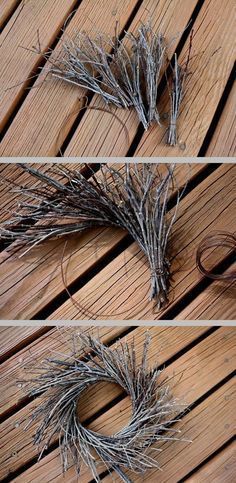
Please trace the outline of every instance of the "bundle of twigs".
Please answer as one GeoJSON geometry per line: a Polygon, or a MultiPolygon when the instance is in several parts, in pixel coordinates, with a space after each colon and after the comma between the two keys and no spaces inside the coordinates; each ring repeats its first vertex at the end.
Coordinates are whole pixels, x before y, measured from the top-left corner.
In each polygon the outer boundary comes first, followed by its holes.
{"type": "MultiPolygon", "coordinates": [[[[31,48],[24,47],[28,50],[44,57],[47,63],[43,70],[52,76],[101,96],[105,103],[120,108],[134,108],[145,130],[154,122],[160,124],[160,114],[158,110],[158,103],[162,89],[160,81],[167,68],[169,61],[167,57],[168,43],[161,32],[155,32],[152,27],[151,22],[141,24],[136,33],[126,32],[123,41],[119,37],[116,23],[115,36],[110,36],[102,33],[90,34],[83,31],[77,32],[74,38],[63,39],[61,52],[59,56],[54,54],[53,50],[49,48],[47,52],[42,51],[38,30],[38,45],[31,48]]],[[[188,58],[184,65],[180,65],[175,52],[174,57],[174,68],[172,68],[171,83],[167,81],[170,99],[170,120],[167,139],[167,144],[174,146],[177,142],[177,120],[184,91],[185,80],[187,75],[192,39],[191,34],[188,58]]],[[[92,108],[86,104],[80,109],[92,108]]],[[[100,106],[96,109],[103,110],[100,106]]],[[[7,89],[14,88],[14,85],[7,89]]]]}
{"type": "Polygon", "coordinates": [[[190,60],[190,56],[192,47],[193,29],[190,36],[190,41],[188,51],[187,59],[184,65],[180,65],[178,61],[177,54],[174,54],[174,67],[172,67],[171,84],[167,83],[169,92],[170,102],[170,117],[168,133],[167,140],[167,144],[174,146],[177,144],[177,120],[179,116],[180,109],[182,98],[183,100],[186,79],[188,74],[188,68],[190,60]]]}
{"type": "Polygon", "coordinates": [[[28,389],[30,396],[41,396],[42,400],[32,414],[28,425],[39,422],[34,438],[34,444],[39,446],[40,454],[39,459],[54,437],[58,433],[63,466],[63,472],[67,470],[71,462],[75,465],[79,475],[82,461],[89,467],[96,482],[100,482],[99,471],[101,463],[110,471],[115,471],[125,483],[132,483],[124,470],[130,470],[136,473],[142,474],[151,467],[160,467],[154,456],[159,449],[151,446],[158,442],[180,439],[175,435],[180,431],[169,427],[175,420],[176,411],[180,409],[180,403],[171,395],[167,381],[160,382],[160,370],[156,369],[148,370],[148,350],[151,336],[146,335],[141,364],[137,364],[134,341],[129,345],[120,341],[115,348],[110,348],[103,345],[100,340],[89,335],[79,334],[73,343],[74,351],[72,356],[62,356],[58,358],[47,358],[38,367],[26,368],[30,375],[28,379],[20,382],[28,389]],[[130,396],[132,404],[132,417],[126,426],[111,436],[106,436],[93,431],[83,426],[78,415],[78,402],[83,396],[83,391],[91,385],[101,381],[116,382],[130,396]],[[81,348],[86,351],[83,358],[78,357],[81,348]]]}
{"type": "Polygon", "coordinates": [[[181,195],[176,184],[174,173],[175,165],[165,165],[164,169],[153,163],[126,163],[123,172],[115,167],[108,164],[101,165],[99,177],[93,171],[91,165],[87,167],[92,175],[88,180],[81,172],[61,165],[53,165],[51,171],[52,175],[48,175],[26,164],[19,166],[41,182],[39,187],[26,188],[22,186],[17,189],[19,194],[33,200],[19,203],[18,209],[12,215],[11,219],[0,225],[0,238],[9,241],[16,240],[17,244],[26,245],[26,252],[33,247],[48,239],[75,233],[97,226],[114,226],[119,227],[127,231],[139,245],[146,255],[148,260],[151,274],[151,283],[150,300],[156,299],[158,308],[167,303],[170,275],[170,265],[168,252],[171,230],[176,217],[179,199],[181,195]],[[167,212],[167,205],[168,199],[174,190],[177,195],[176,207],[170,216],[167,212]],[[67,179],[67,183],[63,184],[56,179],[59,173],[67,179]]]}
{"type": "Polygon", "coordinates": [[[158,92],[158,86],[166,58],[166,46],[162,35],[153,31],[150,24],[141,25],[136,35],[126,32],[126,42],[121,42],[117,33],[112,37],[102,34],[98,34],[92,39],[88,33],[78,32],[74,39],[67,39],[62,46],[62,54],[59,60],[50,58],[50,66],[49,71],[53,77],[62,79],[68,82],[87,89],[101,96],[106,104],[112,104],[117,107],[129,108],[134,107],[145,130],[154,121],[159,123],[160,119],[157,108],[158,92]]]}

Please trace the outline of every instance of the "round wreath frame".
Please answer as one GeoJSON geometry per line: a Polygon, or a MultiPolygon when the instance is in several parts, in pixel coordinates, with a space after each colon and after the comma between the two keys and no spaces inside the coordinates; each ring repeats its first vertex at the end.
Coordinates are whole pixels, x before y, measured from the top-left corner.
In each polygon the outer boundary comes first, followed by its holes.
{"type": "Polygon", "coordinates": [[[166,380],[159,381],[161,372],[158,368],[148,369],[148,351],[151,339],[150,335],[146,332],[141,363],[137,363],[134,339],[131,343],[118,341],[115,348],[110,348],[104,345],[99,339],[84,333],[79,333],[80,348],[85,352],[83,358],[75,351],[72,357],[64,357],[60,359],[48,358],[43,361],[38,369],[34,367],[33,372],[39,374],[35,377],[23,382],[30,386],[29,393],[32,397],[42,395],[42,401],[32,413],[28,426],[40,421],[34,436],[34,444],[40,448],[39,460],[50,444],[55,434],[59,433],[59,443],[64,473],[73,463],[79,475],[82,461],[89,467],[96,482],[100,482],[99,471],[99,463],[103,463],[103,467],[100,472],[104,470],[104,464],[108,471],[115,471],[124,482],[132,482],[124,470],[130,470],[137,474],[143,474],[150,468],[160,468],[157,460],[152,454],[162,450],[153,446],[155,442],[173,439],[180,439],[173,434],[180,431],[169,427],[175,421],[174,416],[179,409],[179,403],[172,395],[168,384],[166,380]],[[117,383],[130,396],[132,404],[132,415],[127,425],[111,436],[103,435],[83,426],[78,415],[78,403],[84,391],[91,385],[102,381],[117,383]],[[95,452],[98,458],[94,457],[95,452]]]}

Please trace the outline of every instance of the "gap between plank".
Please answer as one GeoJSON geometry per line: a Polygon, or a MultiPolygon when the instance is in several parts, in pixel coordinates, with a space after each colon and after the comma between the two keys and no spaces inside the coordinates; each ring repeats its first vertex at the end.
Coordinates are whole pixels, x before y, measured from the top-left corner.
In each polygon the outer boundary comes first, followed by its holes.
{"type": "Polygon", "coordinates": [[[183,478],[178,481],[178,483],[183,483],[186,481],[192,476],[200,469],[208,463],[215,457],[219,455],[219,454],[230,446],[235,440],[235,439],[233,436],[221,446],[209,456],[202,462],[198,465],[183,478]]]}
{"type": "Polygon", "coordinates": [[[228,80],[217,107],[214,115],[204,139],[201,147],[198,153],[199,158],[200,157],[204,157],[206,154],[207,150],[209,147],[214,134],[223,111],[226,104],[229,96],[234,84],[235,78],[235,72],[236,62],[233,67],[228,80]]]}
{"type": "MultiPolygon", "coordinates": [[[[206,277],[199,281],[197,285],[188,291],[180,300],[176,302],[173,307],[168,310],[163,317],[161,316],[159,320],[174,320],[179,313],[184,309],[192,302],[193,302],[198,295],[199,295],[215,281],[206,277]]],[[[222,274],[226,270],[235,262],[235,254],[233,251],[229,254],[215,266],[213,272],[222,274]]]]}
{"type": "Polygon", "coordinates": [[[55,328],[54,326],[40,326],[36,332],[30,335],[20,342],[15,346],[7,351],[2,355],[0,357],[0,364],[2,364],[15,355],[20,351],[25,348],[30,344],[34,342],[43,335],[44,335],[51,330],[55,328]]]}
{"type": "Polygon", "coordinates": [[[7,15],[5,19],[1,24],[1,18],[0,21],[1,26],[0,29],[0,34],[2,33],[7,24],[10,20],[11,18],[14,14],[22,2],[23,4],[21,7],[20,11],[16,17],[13,24],[14,26],[14,24],[22,10],[24,6],[24,0],[16,0],[16,2],[15,7],[13,4],[13,6],[10,10],[8,15],[7,15]]]}

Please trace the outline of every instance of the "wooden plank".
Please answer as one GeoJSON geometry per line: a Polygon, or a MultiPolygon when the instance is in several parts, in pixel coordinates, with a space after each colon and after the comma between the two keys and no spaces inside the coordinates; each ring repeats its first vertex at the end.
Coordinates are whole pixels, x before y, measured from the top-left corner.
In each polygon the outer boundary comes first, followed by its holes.
{"type": "Polygon", "coordinates": [[[206,153],[206,156],[219,156],[232,157],[236,155],[236,128],[236,116],[234,107],[236,104],[236,85],[234,84],[232,88],[222,113],[219,121],[217,125],[209,146],[206,153]]]}
{"type": "MultiPolygon", "coordinates": [[[[88,110],[85,114],[65,152],[66,157],[75,155],[80,156],[118,156],[125,155],[129,147],[127,143],[126,133],[118,119],[109,113],[100,111],[88,110]]],[[[197,2],[192,0],[188,2],[184,0],[179,1],[175,0],[167,4],[165,0],[162,0],[157,3],[155,0],[146,0],[138,12],[139,18],[135,18],[131,26],[130,30],[135,32],[139,25],[138,21],[139,19],[143,22],[148,21],[151,16],[153,28],[160,30],[168,39],[172,37],[172,42],[168,53],[170,57],[173,53],[179,40],[178,34],[174,40],[173,38],[175,34],[183,31],[191,16],[197,2]],[[178,14],[181,10],[181,15],[178,14]]],[[[136,112],[132,109],[127,110],[111,108],[128,130],[130,141],[131,142],[135,135],[139,124],[136,112]]],[[[91,106],[100,108],[104,107],[104,102],[96,94],[91,102],[91,106]]]]}
{"type": "Polygon", "coordinates": [[[0,29],[14,10],[19,2],[19,0],[0,0],[0,29]]]}
{"type": "MultiPolygon", "coordinates": [[[[163,373],[163,377],[176,375],[178,382],[174,387],[174,395],[180,398],[189,404],[192,404],[224,378],[224,374],[229,373],[233,368],[233,362],[230,355],[230,360],[226,362],[227,347],[231,346],[230,354],[234,353],[233,344],[230,340],[234,329],[222,328],[221,329],[205,339],[165,369],[163,373]],[[219,351],[218,356],[216,358],[216,350],[219,351]]],[[[89,425],[90,429],[110,435],[109,428],[112,428],[113,433],[116,431],[117,425],[126,424],[129,416],[129,398],[127,397],[100,416],[89,425]]],[[[62,481],[61,468],[61,463],[58,448],[51,453],[20,476],[16,481],[26,483],[30,481],[35,482],[40,474],[42,479],[46,474],[48,478],[54,477],[57,481],[62,481]]],[[[183,431],[183,436],[189,439],[193,439],[193,434],[188,425],[192,423],[195,430],[198,426],[194,424],[195,416],[195,412],[190,412],[182,419],[181,428],[183,431]],[[187,417],[187,427],[189,429],[185,432],[185,423],[187,417]]],[[[202,403],[207,410],[209,410],[207,419],[203,418],[204,423],[207,427],[211,426],[211,415],[210,417],[211,399],[208,406],[208,399],[202,403]]],[[[213,426],[207,434],[212,440],[210,444],[219,444],[217,431],[213,426]]],[[[85,469],[80,477],[82,483],[87,483],[91,478],[91,473],[85,469]]],[[[193,453],[190,459],[204,456],[204,447],[202,452],[195,451],[191,444],[189,453],[191,454],[191,448],[193,453]]],[[[75,474],[73,467],[66,474],[67,481],[72,481],[75,474]]],[[[222,439],[229,438],[233,428],[228,429],[227,434],[222,430],[222,439]]],[[[166,450],[168,455],[169,450],[165,449],[162,454],[161,467],[166,463],[163,460],[166,450]]],[[[176,451],[181,451],[183,443],[179,443],[180,447],[177,446],[176,451]]],[[[175,443],[172,442],[173,450],[173,458],[175,453],[175,443]]],[[[225,411],[225,417],[228,419],[230,413],[225,411]]],[[[214,403],[211,407],[214,415],[214,403]]],[[[206,445],[208,444],[207,437],[204,440],[206,445]]],[[[201,433],[202,425],[199,429],[199,434],[201,433]]],[[[194,411],[198,411],[197,407],[194,411]]],[[[168,470],[168,466],[164,470],[168,470]]],[[[226,389],[224,389],[226,395],[226,389]]],[[[222,427],[220,423],[221,431],[222,427]]]]}
{"type": "MultiPolygon", "coordinates": [[[[45,69],[39,76],[37,82],[39,87],[31,90],[22,106],[11,125],[2,142],[0,150],[1,155],[10,156],[53,156],[57,154],[58,150],[58,136],[63,126],[64,121],[81,105],[80,98],[86,95],[86,90],[69,85],[56,79],[51,79],[44,83],[46,73],[45,69]]],[[[119,19],[119,30],[122,31],[138,0],[124,0],[117,2],[114,9],[114,0],[99,0],[95,2],[92,0],[83,0],[56,48],[53,55],[56,56],[59,54],[63,40],[69,37],[73,37],[78,30],[95,31],[99,30],[113,34],[116,20],[119,19]]],[[[74,116],[71,116],[66,124],[62,137],[65,138],[74,120],[74,116]]],[[[68,3],[61,0],[64,5],[68,3]]],[[[47,63],[46,68],[50,65],[47,63]]]]}
{"type": "MultiPolygon", "coordinates": [[[[196,22],[191,65],[192,76],[188,79],[186,87],[186,94],[182,107],[182,111],[179,121],[180,144],[186,143],[186,147],[184,151],[178,146],[174,148],[165,145],[166,131],[165,127],[154,126],[144,133],[135,154],[139,156],[196,156],[200,148],[209,126],[233,65],[234,60],[233,49],[229,47],[233,42],[233,18],[228,22],[233,6],[233,0],[228,0],[223,4],[221,0],[217,0],[217,4],[212,0],[206,0],[197,18],[196,22]]],[[[77,155],[84,156],[121,156],[126,155],[127,151],[126,133],[116,118],[107,113],[87,111],[65,152],[67,156],[77,155]]],[[[165,22],[168,29],[168,35],[173,31],[182,31],[190,15],[185,1],[181,7],[178,1],[178,8],[173,1],[173,11],[169,8],[167,12],[171,19],[172,24],[170,29],[169,20],[165,22]],[[180,19],[184,23],[180,25],[180,19]],[[182,12],[181,17],[178,11],[182,12]]],[[[131,143],[134,138],[139,124],[136,113],[132,110],[127,111],[119,109],[113,109],[115,113],[125,125],[128,130],[131,143]]],[[[166,94],[161,97],[160,108],[161,112],[169,112],[169,97],[166,89],[166,94]]],[[[102,101],[94,97],[93,105],[102,107],[102,101]]],[[[187,40],[180,58],[186,57],[186,52],[189,40],[187,40]]],[[[172,43],[171,55],[177,43],[172,43]]],[[[158,4],[161,13],[163,9],[163,5],[158,4]]],[[[188,2],[188,8],[193,7],[188,2]]],[[[159,12],[156,8],[157,18],[159,12]]]]}
{"type": "MultiPolygon", "coordinates": [[[[9,256],[9,253],[3,252],[0,256],[0,281],[0,317],[3,319],[28,319],[32,317],[56,296],[64,290],[63,280],[61,274],[61,259],[63,252],[64,244],[64,240],[58,240],[46,243],[30,253],[25,257],[18,259],[9,256]]],[[[111,228],[99,228],[68,238],[63,264],[63,268],[67,275],[67,283],[70,284],[86,273],[122,242],[127,234],[122,230],[111,228]]],[[[189,174],[192,179],[204,169],[205,165],[200,163],[192,165],[189,173],[189,168],[182,164],[177,164],[176,169],[176,177],[179,188],[183,187],[186,181],[186,176],[189,174]]],[[[160,169],[166,170],[165,166],[160,165],[160,169]]],[[[8,210],[13,203],[11,200],[8,206],[8,210]]]]}
{"type": "MultiPolygon", "coordinates": [[[[179,204],[179,216],[173,228],[173,252],[172,269],[173,277],[169,305],[159,312],[154,302],[149,302],[148,297],[150,281],[150,273],[145,256],[135,242],[103,269],[85,285],[73,295],[77,305],[69,299],[49,316],[50,320],[92,319],[117,319],[122,320],[126,319],[153,320],[165,317],[165,313],[178,301],[202,280],[203,276],[198,272],[195,261],[196,249],[201,239],[209,232],[213,230],[231,230],[234,222],[235,202],[234,193],[236,166],[227,164],[221,166],[192,191],[179,204]]],[[[225,257],[217,250],[209,251],[209,263],[213,267],[225,257]]]]}
{"type": "Polygon", "coordinates": [[[236,464],[236,443],[232,442],[230,445],[225,448],[218,454],[205,464],[197,471],[190,477],[185,480],[186,483],[206,483],[210,481],[214,481],[214,483],[231,483],[235,480],[236,464]]]}
{"type": "MultiPolygon", "coordinates": [[[[199,295],[183,310],[175,317],[175,320],[235,320],[236,314],[236,289],[234,281],[231,283],[226,281],[215,281],[209,286],[199,295]]],[[[227,272],[231,271],[232,267],[227,272]]]]}
{"type": "Polygon", "coordinates": [[[62,0],[56,0],[52,3],[45,0],[38,2],[30,0],[20,5],[0,36],[1,73],[0,78],[1,89],[3,93],[0,99],[0,129],[3,129],[9,117],[13,112],[17,103],[24,92],[28,82],[27,80],[36,69],[43,57],[21,47],[23,46],[31,50],[33,45],[37,46],[37,30],[39,30],[41,48],[44,53],[57,36],[63,26],[65,21],[70,13],[76,5],[76,0],[69,0],[67,3],[62,0]]]}
{"type": "MultiPolygon", "coordinates": [[[[4,450],[2,457],[0,468],[0,477],[5,476],[8,467],[12,471],[23,464],[37,454],[37,448],[32,447],[32,438],[35,428],[30,428],[25,434],[24,431],[25,422],[38,402],[38,398],[9,418],[0,426],[0,431],[1,439],[4,443],[4,450]],[[15,451],[17,452],[17,458],[10,454],[15,451]],[[9,439],[9,427],[13,432],[9,439]]],[[[149,354],[149,360],[150,366],[158,364],[163,364],[177,352],[196,339],[201,334],[206,333],[206,328],[193,327],[189,328],[151,327],[152,343],[149,354]],[[156,354],[158,346],[160,353],[156,354]]],[[[84,421],[94,415],[117,396],[121,394],[120,388],[113,385],[106,385],[102,384],[97,388],[91,388],[90,396],[86,397],[81,400],[80,413],[80,418],[84,421]]],[[[131,341],[135,336],[135,344],[137,360],[140,361],[142,354],[145,329],[139,327],[127,337],[124,339],[131,341]]],[[[101,332],[105,334],[105,328],[100,328],[101,332]]],[[[60,352],[64,349],[61,346],[60,352]]],[[[47,354],[50,353],[47,348],[47,354]]],[[[55,437],[53,441],[57,441],[55,437]]],[[[87,330],[91,331],[91,328],[87,330]]]]}
{"type": "MultiPolygon", "coordinates": [[[[139,156],[197,156],[225,87],[234,63],[234,55],[232,47],[234,40],[233,18],[234,0],[223,1],[219,0],[206,0],[197,18],[194,28],[194,37],[191,63],[190,67],[192,74],[186,82],[186,94],[182,104],[178,125],[179,139],[179,145],[172,147],[165,145],[165,132],[155,127],[144,133],[135,154],[139,156]]],[[[163,98],[163,112],[167,111],[169,102],[167,89],[166,94],[163,98]]],[[[186,58],[186,52],[188,48],[188,40],[183,49],[180,59],[186,58]]]]}
{"type": "Polygon", "coordinates": [[[36,337],[42,333],[43,328],[39,327],[30,326],[20,327],[10,326],[6,327],[2,326],[0,328],[0,338],[1,342],[0,349],[0,358],[4,357],[12,351],[13,349],[16,350],[24,344],[26,345],[31,339],[32,336],[36,337]]]}

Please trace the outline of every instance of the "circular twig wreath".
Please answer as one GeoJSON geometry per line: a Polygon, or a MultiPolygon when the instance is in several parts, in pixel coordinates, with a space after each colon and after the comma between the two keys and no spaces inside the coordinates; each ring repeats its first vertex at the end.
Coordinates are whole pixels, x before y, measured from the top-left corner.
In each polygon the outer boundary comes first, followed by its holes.
{"type": "Polygon", "coordinates": [[[168,426],[174,422],[173,416],[179,406],[177,402],[171,395],[166,381],[159,382],[160,370],[155,368],[151,370],[147,368],[147,358],[150,339],[148,333],[145,338],[141,363],[137,363],[134,340],[131,344],[119,341],[114,349],[103,345],[99,339],[85,334],[79,334],[78,339],[85,355],[81,358],[81,351],[75,350],[72,357],[64,357],[60,359],[48,358],[42,362],[40,367],[32,369],[37,376],[25,382],[30,385],[30,395],[42,395],[42,401],[31,416],[30,423],[40,421],[34,437],[34,443],[40,446],[40,457],[51,442],[55,434],[59,434],[59,440],[64,472],[74,463],[79,474],[82,461],[89,467],[96,482],[100,482],[99,471],[104,470],[104,465],[110,471],[115,471],[120,477],[122,481],[131,482],[124,470],[128,470],[142,474],[148,469],[159,466],[154,454],[162,449],[154,448],[153,444],[159,441],[174,439],[175,430],[168,426]],[[132,404],[132,416],[127,425],[111,436],[100,434],[83,426],[78,414],[78,402],[83,396],[83,392],[91,385],[103,381],[117,383],[130,396],[132,404]]]}

